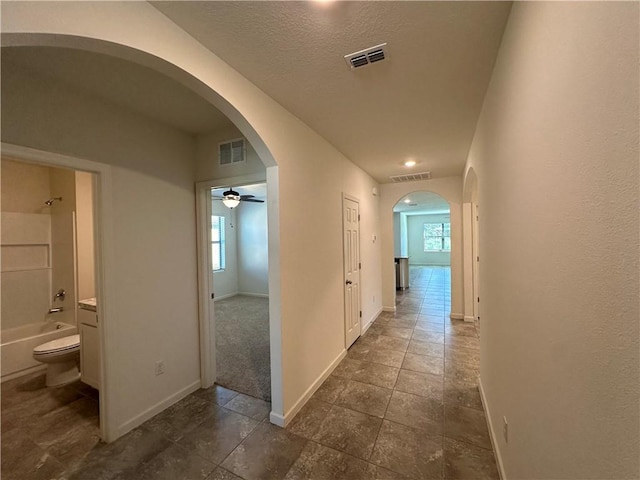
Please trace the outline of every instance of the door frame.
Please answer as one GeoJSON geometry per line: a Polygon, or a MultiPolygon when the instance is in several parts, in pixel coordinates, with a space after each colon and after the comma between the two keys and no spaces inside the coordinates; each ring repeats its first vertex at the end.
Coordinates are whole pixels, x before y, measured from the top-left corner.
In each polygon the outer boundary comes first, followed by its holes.
{"type": "Polygon", "coordinates": [[[270,415],[270,422],[284,427],[282,368],[282,353],[279,232],[278,166],[266,167],[266,173],[249,174],[203,181],[195,183],[198,289],[201,387],[206,388],[213,386],[216,380],[215,319],[215,310],[212,306],[213,285],[210,281],[209,270],[210,260],[210,211],[211,189],[254,183],[267,183],[267,218],[269,262],[268,284],[269,288],[269,315],[272,409],[270,415]]]}
{"type": "MultiPolygon", "coordinates": [[[[349,200],[358,204],[358,213],[360,216],[360,200],[356,197],[343,192],[341,204],[342,208],[342,226],[341,230],[342,232],[343,254],[343,286],[342,290],[343,294],[343,308],[344,316],[343,320],[344,330],[344,339],[345,349],[349,348],[348,344],[347,334],[346,317],[347,319],[346,309],[347,309],[345,292],[344,288],[346,280],[344,277],[345,265],[344,238],[344,206],[345,200],[349,200]]],[[[358,220],[358,257],[359,262],[358,275],[358,298],[359,312],[362,312],[361,265],[360,261],[361,257],[361,238],[360,217],[358,220]]],[[[359,326],[360,332],[358,336],[359,338],[362,334],[362,318],[360,315],[359,320],[359,326]]]]}
{"type": "Polygon", "coordinates": [[[114,228],[113,207],[112,166],[84,159],[2,142],[1,147],[2,156],[27,163],[50,167],[60,167],[93,174],[94,247],[96,292],[97,301],[98,328],[101,352],[100,359],[100,373],[101,383],[99,391],[99,400],[100,436],[103,441],[110,442],[119,437],[117,420],[112,413],[113,397],[113,386],[116,379],[113,357],[110,353],[115,327],[111,321],[110,304],[111,292],[116,290],[111,265],[115,264],[114,242],[112,235],[114,228]]]}

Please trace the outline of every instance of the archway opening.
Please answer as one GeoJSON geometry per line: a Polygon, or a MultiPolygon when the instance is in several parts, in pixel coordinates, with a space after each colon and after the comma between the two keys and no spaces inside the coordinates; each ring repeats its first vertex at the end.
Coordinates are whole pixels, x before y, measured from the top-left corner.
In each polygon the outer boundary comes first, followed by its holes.
{"type": "Polygon", "coordinates": [[[417,313],[427,315],[450,315],[451,305],[451,215],[449,203],[440,195],[429,191],[415,191],[404,196],[393,206],[394,252],[396,267],[396,313],[417,313]]]}

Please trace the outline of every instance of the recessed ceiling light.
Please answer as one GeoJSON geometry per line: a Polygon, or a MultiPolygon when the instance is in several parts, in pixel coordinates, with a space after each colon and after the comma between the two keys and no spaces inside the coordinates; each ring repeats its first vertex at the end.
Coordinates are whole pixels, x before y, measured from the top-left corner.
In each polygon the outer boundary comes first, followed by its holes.
{"type": "Polygon", "coordinates": [[[408,204],[411,203],[411,200],[407,198],[407,199],[404,200],[404,203],[408,204]]]}
{"type": "Polygon", "coordinates": [[[407,167],[412,167],[416,165],[416,161],[414,160],[408,160],[404,162],[404,165],[407,167]]]}

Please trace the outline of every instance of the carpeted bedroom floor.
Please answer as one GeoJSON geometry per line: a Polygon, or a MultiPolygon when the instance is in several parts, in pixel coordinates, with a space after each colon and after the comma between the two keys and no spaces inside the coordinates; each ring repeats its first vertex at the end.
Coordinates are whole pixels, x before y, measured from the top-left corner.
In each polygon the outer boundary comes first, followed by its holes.
{"type": "Polygon", "coordinates": [[[230,389],[267,401],[271,401],[270,376],[270,352],[269,329],[268,298],[237,295],[232,297],[220,300],[215,303],[217,384],[230,389]]]}

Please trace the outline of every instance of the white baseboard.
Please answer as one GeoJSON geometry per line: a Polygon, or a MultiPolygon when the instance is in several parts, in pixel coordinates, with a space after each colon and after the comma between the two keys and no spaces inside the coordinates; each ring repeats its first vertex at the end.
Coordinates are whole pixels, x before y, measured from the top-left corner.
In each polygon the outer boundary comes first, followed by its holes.
{"type": "Polygon", "coordinates": [[[369,328],[383,311],[382,306],[369,320],[365,326],[364,324],[361,330],[361,335],[364,335],[369,328]]]}
{"type": "Polygon", "coordinates": [[[337,366],[345,357],[347,353],[346,349],[341,352],[304,393],[296,402],[291,409],[285,413],[284,417],[278,414],[272,412],[270,415],[270,421],[278,426],[285,427],[295,416],[337,366]]]}
{"type": "Polygon", "coordinates": [[[219,300],[221,300],[232,297],[238,295],[238,292],[234,292],[232,293],[231,293],[214,297],[214,303],[219,300]]]}
{"type": "Polygon", "coordinates": [[[247,296],[254,297],[265,298],[269,298],[269,294],[256,293],[246,292],[238,292],[237,295],[247,296]]]}
{"type": "Polygon", "coordinates": [[[1,378],[1,382],[3,383],[6,381],[10,380],[41,371],[46,371],[47,367],[46,363],[41,365],[38,365],[31,367],[6,375],[1,378]]]}
{"type": "Polygon", "coordinates": [[[493,423],[491,419],[491,414],[487,400],[485,395],[481,376],[479,379],[479,389],[482,403],[485,413],[489,432],[493,449],[495,453],[496,461],[498,468],[499,475],[501,480],[507,480],[507,478],[504,470],[504,466],[496,435],[493,427],[493,423]]]}
{"type": "Polygon", "coordinates": [[[119,438],[167,408],[199,389],[201,385],[200,378],[189,385],[159,402],[135,417],[121,424],[117,429],[117,437],[112,440],[119,438]]]}
{"type": "Polygon", "coordinates": [[[382,311],[389,312],[394,312],[396,311],[396,307],[394,305],[393,307],[383,306],[382,309],[382,311]]]}
{"type": "Polygon", "coordinates": [[[472,316],[464,316],[464,320],[465,322],[469,322],[473,323],[475,320],[476,319],[472,316]]]}
{"type": "Polygon", "coordinates": [[[453,311],[450,315],[450,318],[456,320],[464,320],[465,317],[464,314],[457,313],[453,313],[453,311]]]}

